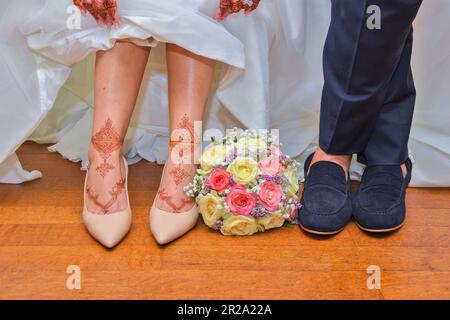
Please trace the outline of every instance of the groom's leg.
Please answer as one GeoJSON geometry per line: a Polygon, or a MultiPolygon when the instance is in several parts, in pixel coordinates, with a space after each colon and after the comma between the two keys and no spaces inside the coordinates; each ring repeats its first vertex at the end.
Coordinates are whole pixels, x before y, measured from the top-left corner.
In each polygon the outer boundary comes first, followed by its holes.
{"type": "Polygon", "coordinates": [[[416,97],[416,92],[410,63],[413,46],[413,32],[411,30],[403,50],[400,62],[390,83],[384,100],[384,104],[378,117],[375,128],[363,153],[358,156],[359,161],[369,166],[382,165],[399,165],[404,164],[408,157],[408,143],[411,127],[416,97]]]}
{"type": "Polygon", "coordinates": [[[393,77],[390,82],[384,101],[373,132],[363,153],[359,155],[359,161],[367,164],[358,192],[354,199],[354,216],[358,224],[363,230],[373,232],[387,232],[395,230],[401,227],[405,221],[406,211],[405,201],[406,189],[411,178],[412,165],[408,158],[408,143],[414,109],[416,93],[410,64],[413,44],[413,33],[411,29],[403,50],[399,63],[393,77]]]}
{"type": "Polygon", "coordinates": [[[411,178],[412,164],[407,159],[407,144],[410,131],[415,100],[415,91],[410,67],[412,47],[412,24],[422,0],[369,0],[365,1],[347,0],[333,0],[333,17],[325,50],[325,75],[326,81],[323,96],[320,144],[327,153],[346,155],[356,153],[360,154],[360,159],[368,164],[363,176],[359,190],[353,202],[353,214],[359,226],[364,230],[372,232],[388,232],[400,228],[404,223],[406,211],[405,202],[406,189],[411,178]],[[367,8],[371,5],[377,5],[381,14],[381,29],[372,30],[366,26],[367,8]],[[350,26],[359,24],[360,28],[351,29],[350,26]],[[404,173],[400,166],[404,164],[404,173]]]}
{"type": "MultiPolygon", "coordinates": [[[[376,132],[378,121],[385,105],[393,106],[396,102],[385,104],[386,98],[391,93],[401,92],[404,85],[395,71],[402,72],[405,64],[409,65],[410,56],[409,47],[412,43],[412,24],[422,0],[332,0],[332,20],[324,51],[324,65],[325,83],[321,111],[320,146],[325,152],[335,155],[350,155],[356,153],[363,153],[376,132]],[[371,5],[376,5],[381,11],[381,29],[369,29],[366,22],[370,15],[366,12],[371,5]]],[[[400,138],[392,144],[404,144],[405,129],[409,135],[409,126],[389,126],[391,139],[400,138]]],[[[406,108],[402,114],[407,122],[411,120],[412,112],[410,94],[397,108],[406,108]]],[[[390,161],[389,151],[386,151],[386,161],[390,161]]],[[[393,112],[392,116],[397,117],[398,113],[393,112]]],[[[374,145],[378,143],[375,137],[374,145]]]]}
{"type": "Polygon", "coordinates": [[[372,154],[376,153],[383,163],[399,164],[389,169],[381,168],[366,170],[364,185],[370,187],[386,181],[389,185],[359,198],[361,206],[358,207],[360,225],[369,225],[368,230],[392,230],[402,224],[404,216],[404,192],[410,178],[410,169],[405,179],[401,176],[400,160],[404,158],[406,141],[409,134],[415,95],[409,68],[412,42],[412,24],[422,1],[418,0],[332,0],[332,19],[324,51],[324,68],[325,82],[322,101],[319,148],[314,157],[310,157],[305,166],[305,183],[299,216],[300,226],[311,233],[330,234],[341,231],[353,213],[348,174],[349,156],[355,153],[362,154],[374,161],[372,154]],[[368,19],[374,11],[380,10],[381,29],[372,29],[368,27],[368,19]],[[391,203],[402,203],[398,207],[391,203]]]}

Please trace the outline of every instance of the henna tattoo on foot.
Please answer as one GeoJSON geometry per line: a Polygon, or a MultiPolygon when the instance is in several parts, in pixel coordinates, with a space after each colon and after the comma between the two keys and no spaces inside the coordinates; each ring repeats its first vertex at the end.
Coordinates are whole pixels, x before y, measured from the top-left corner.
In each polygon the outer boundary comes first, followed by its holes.
{"type": "MultiPolygon", "coordinates": [[[[175,150],[178,154],[178,156],[182,161],[173,167],[168,174],[173,178],[174,184],[178,187],[184,182],[189,180],[191,176],[190,172],[184,168],[183,163],[184,155],[187,150],[191,155],[191,162],[193,159],[193,145],[195,137],[194,124],[189,118],[188,114],[185,114],[172,132],[171,135],[171,139],[169,149],[177,148],[179,150],[175,150]],[[185,148],[185,146],[178,148],[179,144],[188,145],[189,149],[185,148]]],[[[181,204],[178,206],[174,203],[173,196],[170,196],[165,187],[158,191],[158,195],[161,200],[176,212],[179,212],[186,204],[191,203],[192,199],[185,197],[181,200],[181,204]]]]}
{"type": "Polygon", "coordinates": [[[91,187],[88,187],[86,191],[87,193],[88,198],[98,207],[102,210],[103,214],[107,214],[109,210],[114,204],[118,199],[125,189],[125,183],[126,183],[125,179],[120,179],[116,184],[109,193],[111,197],[109,201],[105,203],[101,202],[98,198],[99,198],[99,195],[94,192],[91,187]]]}
{"type": "Polygon", "coordinates": [[[182,199],[182,201],[180,205],[178,207],[173,201],[173,197],[168,194],[165,188],[163,188],[158,191],[158,195],[160,199],[170,207],[172,208],[172,209],[175,213],[179,213],[185,205],[191,202],[193,200],[186,198],[182,199]]]}
{"type": "Polygon", "coordinates": [[[172,169],[169,173],[173,178],[176,185],[178,186],[185,180],[191,177],[191,176],[181,165],[177,165],[174,169],[172,169]]]}
{"type": "MultiPolygon", "coordinates": [[[[108,161],[114,152],[120,150],[122,143],[121,137],[114,128],[112,121],[109,117],[103,126],[92,138],[92,145],[95,151],[99,154],[103,161],[103,162],[96,167],[95,170],[103,179],[116,167],[108,161]]],[[[125,178],[121,178],[112,188],[109,192],[111,198],[106,202],[101,202],[99,199],[99,194],[95,192],[91,186],[87,187],[86,191],[88,199],[92,200],[92,203],[102,210],[103,214],[107,214],[113,205],[118,201],[119,197],[125,190],[125,178]]]]}
{"type": "Polygon", "coordinates": [[[108,173],[116,167],[110,164],[105,161],[100,165],[96,167],[96,172],[103,178],[105,178],[108,173]]]}

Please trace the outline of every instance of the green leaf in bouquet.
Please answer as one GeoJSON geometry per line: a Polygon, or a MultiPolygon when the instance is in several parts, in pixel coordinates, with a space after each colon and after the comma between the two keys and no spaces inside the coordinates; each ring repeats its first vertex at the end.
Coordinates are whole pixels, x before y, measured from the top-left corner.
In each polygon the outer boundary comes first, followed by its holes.
{"type": "Polygon", "coordinates": [[[257,228],[258,232],[265,232],[265,229],[263,225],[259,224],[258,224],[257,228]]]}
{"type": "Polygon", "coordinates": [[[294,225],[286,221],[283,225],[283,228],[287,228],[290,229],[294,228],[294,225]]]}
{"type": "Polygon", "coordinates": [[[196,171],[196,174],[200,176],[204,176],[209,175],[209,172],[204,170],[200,168],[199,167],[196,171]]]}

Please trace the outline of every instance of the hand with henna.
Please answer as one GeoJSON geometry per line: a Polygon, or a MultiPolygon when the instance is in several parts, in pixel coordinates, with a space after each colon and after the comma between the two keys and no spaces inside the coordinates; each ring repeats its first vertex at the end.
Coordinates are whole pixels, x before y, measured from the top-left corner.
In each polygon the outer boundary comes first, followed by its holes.
{"type": "Polygon", "coordinates": [[[215,19],[221,21],[227,17],[232,14],[237,13],[243,10],[247,14],[255,10],[258,6],[261,0],[220,0],[220,5],[218,9],[216,14],[215,19]]]}
{"type": "Polygon", "coordinates": [[[92,15],[99,25],[105,25],[109,27],[118,26],[120,21],[118,16],[117,9],[117,0],[73,0],[73,2],[81,11],[84,15],[88,12],[92,15]]]}

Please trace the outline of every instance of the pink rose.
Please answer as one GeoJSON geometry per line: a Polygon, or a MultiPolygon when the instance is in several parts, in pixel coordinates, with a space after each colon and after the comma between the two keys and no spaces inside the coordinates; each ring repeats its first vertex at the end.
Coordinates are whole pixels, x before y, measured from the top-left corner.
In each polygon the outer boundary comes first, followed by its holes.
{"type": "Polygon", "coordinates": [[[278,209],[281,200],[283,195],[283,190],[279,185],[272,181],[265,181],[261,187],[258,193],[259,198],[261,201],[264,208],[270,211],[274,211],[278,209]]]}
{"type": "Polygon", "coordinates": [[[237,184],[235,184],[230,188],[230,192],[233,191],[237,190],[241,190],[246,191],[246,189],[247,189],[245,185],[243,184],[235,183],[237,184]]]}
{"type": "Polygon", "coordinates": [[[228,207],[232,213],[236,215],[249,216],[256,205],[256,198],[254,194],[246,191],[245,186],[240,185],[236,184],[238,185],[233,186],[228,194],[226,198],[226,202],[228,207]]]}
{"type": "Polygon", "coordinates": [[[278,160],[284,155],[283,152],[278,146],[274,145],[270,145],[269,150],[272,156],[276,158],[278,160]]]}
{"type": "Polygon", "coordinates": [[[297,208],[296,207],[292,207],[294,208],[290,209],[289,216],[289,222],[292,222],[290,223],[294,222],[294,221],[296,217],[297,212],[297,208]]]}
{"type": "Polygon", "coordinates": [[[260,169],[263,174],[266,175],[273,177],[280,174],[282,170],[282,165],[278,159],[277,157],[271,156],[260,161],[259,166],[260,169]]]}
{"type": "Polygon", "coordinates": [[[217,169],[213,169],[211,174],[209,178],[209,184],[210,188],[216,191],[221,193],[225,191],[228,187],[230,183],[230,175],[225,169],[219,168],[215,168],[217,169]]]}

